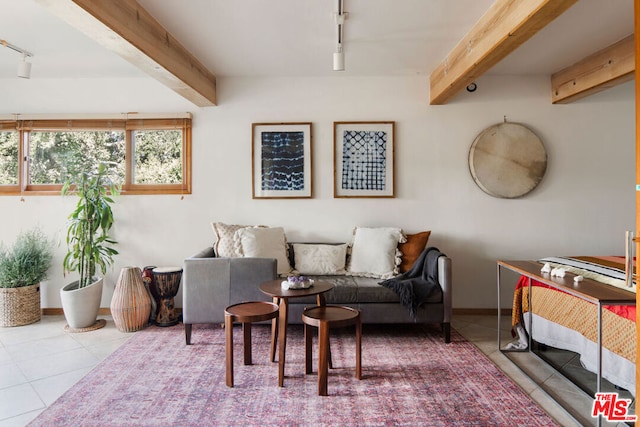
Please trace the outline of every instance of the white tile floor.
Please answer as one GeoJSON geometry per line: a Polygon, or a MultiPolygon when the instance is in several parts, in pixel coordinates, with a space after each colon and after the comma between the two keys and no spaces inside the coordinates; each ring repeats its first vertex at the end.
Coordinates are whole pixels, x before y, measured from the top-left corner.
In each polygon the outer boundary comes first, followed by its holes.
{"type": "Polygon", "coordinates": [[[30,325],[8,328],[0,328],[0,427],[23,426],[29,422],[104,359],[133,335],[117,331],[113,322],[109,317],[99,316],[108,320],[105,328],[90,332],[71,334],[64,331],[65,321],[63,316],[43,316],[41,321],[30,325]]]}
{"type": "MultiPolygon", "coordinates": [[[[43,316],[41,321],[31,325],[11,328],[0,328],[0,427],[19,427],[27,424],[81,378],[134,334],[118,332],[112,320],[108,316],[106,327],[97,331],[72,334],[64,332],[65,321],[63,316],[43,316]]],[[[476,344],[489,358],[511,377],[536,401],[563,426],[597,425],[589,416],[592,400],[537,357],[524,353],[515,354],[519,365],[533,372],[534,380],[524,374],[513,362],[497,349],[497,316],[486,316],[467,315],[454,317],[453,327],[465,337],[476,344]],[[544,388],[550,389],[554,396],[578,415],[576,421],[544,388]]],[[[503,318],[503,340],[508,341],[509,318],[503,318]]]]}

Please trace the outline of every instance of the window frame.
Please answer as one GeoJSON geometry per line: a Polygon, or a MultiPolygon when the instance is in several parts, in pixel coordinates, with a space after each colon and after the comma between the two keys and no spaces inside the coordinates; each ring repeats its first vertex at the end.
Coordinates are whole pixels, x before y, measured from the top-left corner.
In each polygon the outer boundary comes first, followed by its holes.
{"type": "Polygon", "coordinates": [[[122,130],[125,134],[125,176],[121,188],[121,194],[125,195],[162,194],[191,194],[192,189],[191,156],[192,134],[191,130],[192,124],[191,113],[171,115],[119,115],[114,117],[46,118],[31,118],[17,117],[13,120],[7,120],[0,117],[0,131],[19,131],[18,164],[18,184],[12,184],[0,185],[0,196],[13,195],[59,195],[63,184],[29,184],[29,132],[34,131],[80,130],[122,130]],[[135,164],[133,131],[146,130],[169,130],[176,129],[182,131],[182,182],[174,184],[133,184],[133,177],[135,164]]]}

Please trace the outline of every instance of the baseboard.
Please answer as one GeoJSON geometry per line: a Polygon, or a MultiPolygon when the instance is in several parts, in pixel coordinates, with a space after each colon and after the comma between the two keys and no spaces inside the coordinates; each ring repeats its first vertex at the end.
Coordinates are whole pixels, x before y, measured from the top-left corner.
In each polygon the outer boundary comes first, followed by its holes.
{"type": "MultiPolygon", "coordinates": [[[[496,315],[496,309],[476,308],[453,308],[453,315],[496,315]]],[[[63,315],[63,308],[42,308],[42,315],[63,315]]],[[[111,315],[110,307],[102,307],[99,311],[99,315],[111,315]]],[[[501,309],[501,315],[506,316],[511,316],[511,309],[501,309]]],[[[177,313],[181,313],[181,308],[176,308],[177,313]]]]}
{"type": "MultiPolygon", "coordinates": [[[[42,315],[63,315],[64,313],[62,308],[44,308],[40,311],[42,311],[42,315]]],[[[111,315],[111,312],[109,307],[101,307],[99,310],[98,314],[101,315],[111,315]]],[[[174,310],[179,314],[183,311],[178,307],[174,310]]]]}
{"type": "MultiPolygon", "coordinates": [[[[43,308],[42,310],[42,314],[45,315],[63,315],[64,313],[62,308],[43,308]]],[[[103,307],[99,309],[99,315],[111,315],[111,313],[110,308],[106,307],[103,307]]]]}
{"type": "MultiPolygon", "coordinates": [[[[496,309],[476,308],[455,308],[452,310],[454,315],[496,315],[496,309]]],[[[42,308],[42,315],[63,315],[63,308],[42,308]]],[[[99,315],[111,315],[110,307],[102,307],[99,311],[99,315]]],[[[501,309],[501,315],[511,316],[511,309],[501,309]]],[[[176,312],[181,313],[181,308],[177,307],[176,312]]]]}
{"type": "MultiPolygon", "coordinates": [[[[493,308],[492,309],[480,308],[453,308],[453,315],[490,315],[495,316],[497,313],[497,309],[493,308]]],[[[510,309],[501,309],[501,316],[511,316],[512,310],[510,309]]]]}

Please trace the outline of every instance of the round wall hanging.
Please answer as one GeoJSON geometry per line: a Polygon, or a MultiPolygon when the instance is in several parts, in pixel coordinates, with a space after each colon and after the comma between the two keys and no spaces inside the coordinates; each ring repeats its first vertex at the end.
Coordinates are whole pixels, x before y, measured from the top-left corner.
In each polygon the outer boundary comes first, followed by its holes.
{"type": "Polygon", "coordinates": [[[472,143],[469,153],[469,169],[476,184],[486,193],[492,196],[502,198],[516,198],[521,197],[533,190],[539,183],[545,174],[547,163],[547,156],[545,148],[539,137],[527,127],[521,124],[505,122],[491,126],[480,133],[472,143]]]}

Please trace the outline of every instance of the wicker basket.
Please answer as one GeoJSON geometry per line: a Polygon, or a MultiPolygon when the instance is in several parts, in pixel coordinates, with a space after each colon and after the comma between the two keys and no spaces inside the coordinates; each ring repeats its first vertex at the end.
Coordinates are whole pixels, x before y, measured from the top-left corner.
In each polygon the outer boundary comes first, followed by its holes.
{"type": "Polygon", "coordinates": [[[122,332],[134,332],[143,329],[147,324],[150,316],[151,304],[151,298],[142,280],[142,273],[140,269],[136,267],[123,267],[121,271],[110,305],[111,313],[115,324],[118,330],[122,332]]]}
{"type": "Polygon", "coordinates": [[[8,327],[25,325],[37,322],[41,319],[40,288],[40,284],[14,288],[0,288],[0,327],[8,327]]]}

